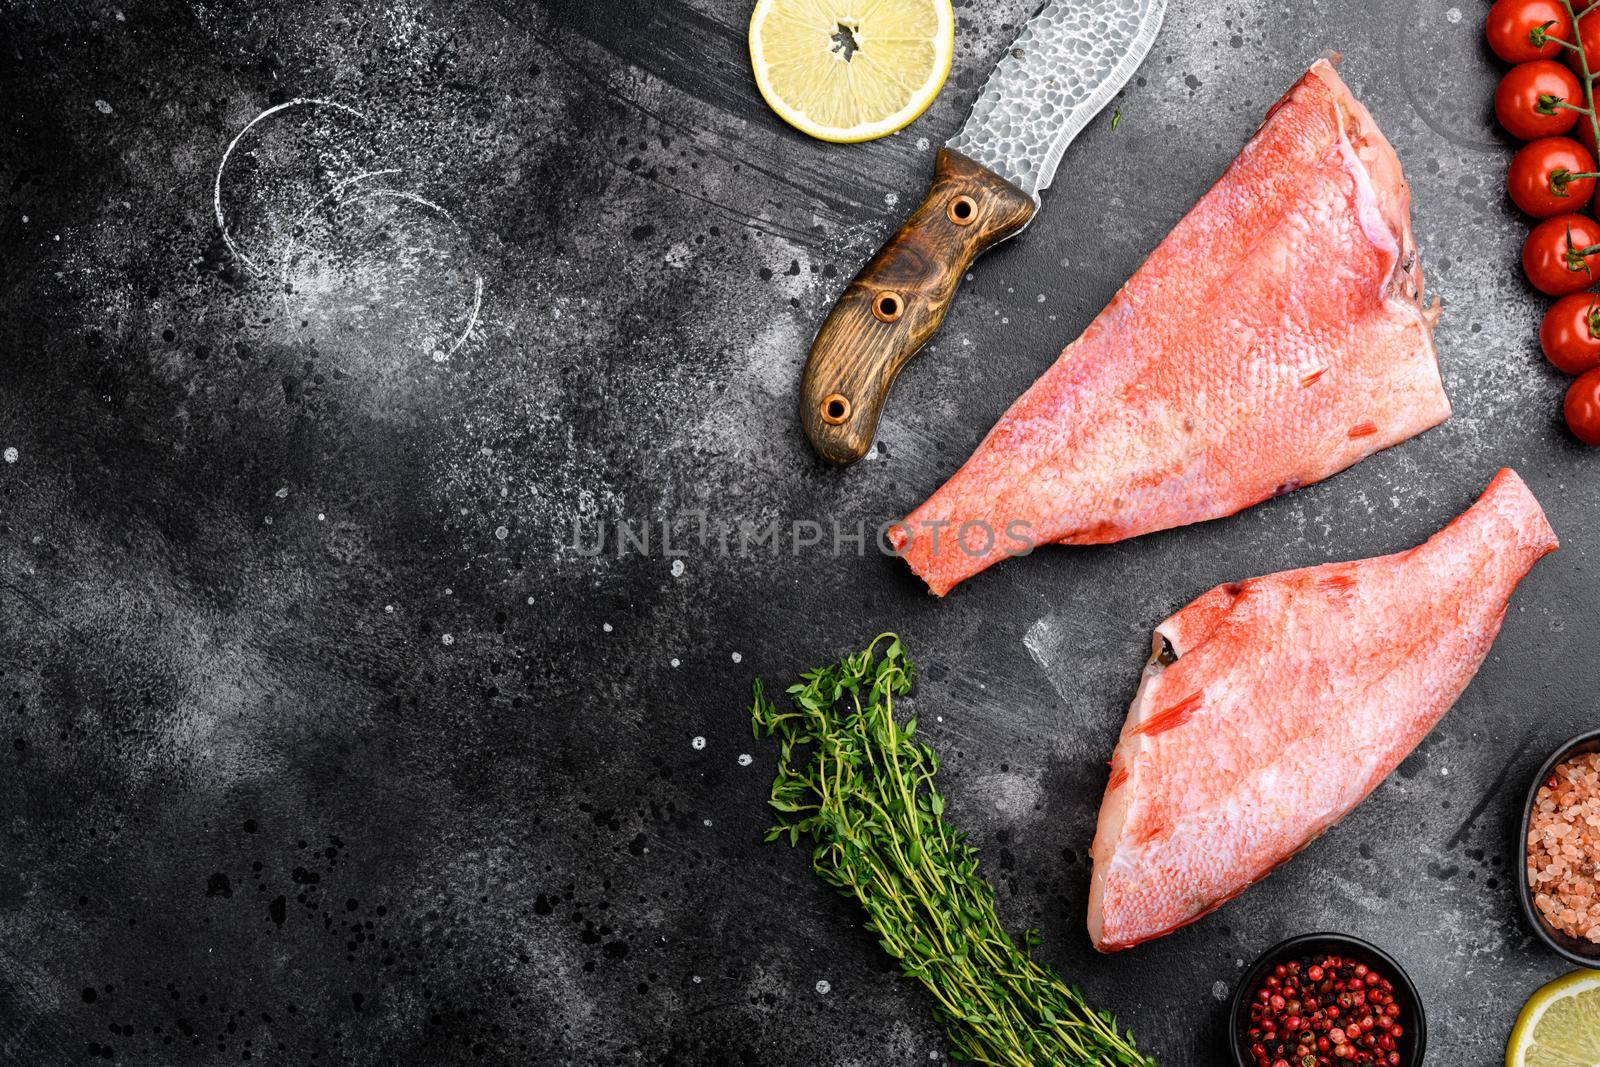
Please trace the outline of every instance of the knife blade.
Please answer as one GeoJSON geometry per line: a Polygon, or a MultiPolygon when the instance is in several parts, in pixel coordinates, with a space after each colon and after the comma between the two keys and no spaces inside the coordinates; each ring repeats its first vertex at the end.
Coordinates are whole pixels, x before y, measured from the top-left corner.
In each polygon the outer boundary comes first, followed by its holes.
{"type": "Polygon", "coordinates": [[[1022,231],[1032,220],[1069,144],[1124,86],[1152,47],[1165,13],[1166,0],[1051,0],[1036,12],[994,67],[962,129],[939,151],[928,196],[845,289],[815,337],[801,380],[800,418],[808,440],[823,459],[841,465],[855,462],[869,452],[889,390],[902,367],[936,333],[968,268],[983,251],[1022,231]]]}

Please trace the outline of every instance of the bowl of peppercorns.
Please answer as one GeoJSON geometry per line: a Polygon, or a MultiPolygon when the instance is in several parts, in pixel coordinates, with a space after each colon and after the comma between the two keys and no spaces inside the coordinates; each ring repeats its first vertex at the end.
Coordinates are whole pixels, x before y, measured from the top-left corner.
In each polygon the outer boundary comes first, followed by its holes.
{"type": "Polygon", "coordinates": [[[1417,989],[1396,961],[1376,946],[1356,938],[1330,932],[1295,937],[1270,948],[1247,970],[1235,992],[1230,1011],[1231,1045],[1237,1067],[1416,1067],[1423,1062],[1426,1040],[1425,1018],[1417,989]]]}

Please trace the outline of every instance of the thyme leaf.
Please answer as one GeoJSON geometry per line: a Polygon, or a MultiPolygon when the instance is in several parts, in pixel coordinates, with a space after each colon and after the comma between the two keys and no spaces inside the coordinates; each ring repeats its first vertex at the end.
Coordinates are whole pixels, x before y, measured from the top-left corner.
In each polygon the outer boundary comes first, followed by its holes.
{"type": "Polygon", "coordinates": [[[893,703],[911,692],[914,668],[899,637],[886,632],[864,650],[831,665],[811,670],[786,691],[793,710],[780,711],[757,680],[753,686],[752,726],[756,738],[777,738],[781,755],[769,802],[780,818],[765,839],[811,844],[813,868],[826,882],[857,901],[884,950],[932,995],[934,1015],[946,1031],[954,1059],[999,1067],[1155,1067],[1109,1013],[1091,1010],[1077,989],[1029,953],[1042,941],[1034,930],[1025,932],[1021,949],[998,920],[993,886],[979,874],[979,857],[964,833],[943,820],[945,802],[932,783],[940,762],[931,746],[915,742],[916,718],[898,724],[893,703]]]}

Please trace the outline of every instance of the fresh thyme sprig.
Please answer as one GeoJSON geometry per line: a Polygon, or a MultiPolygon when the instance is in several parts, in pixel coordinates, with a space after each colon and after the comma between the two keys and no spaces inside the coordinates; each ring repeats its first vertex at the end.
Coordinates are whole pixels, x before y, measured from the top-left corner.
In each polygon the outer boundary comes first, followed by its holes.
{"type": "MultiPolygon", "coordinates": [[[[755,736],[778,738],[781,758],[769,801],[781,817],[765,839],[812,840],[812,865],[821,878],[861,904],[882,947],[933,995],[935,1016],[947,1032],[955,1059],[1005,1067],[1155,1067],[1155,1061],[1140,1054],[1110,1013],[1090,1010],[1078,990],[1016,945],[998,920],[993,887],[978,873],[979,857],[963,833],[943,821],[944,800],[932,783],[940,763],[932,747],[915,742],[916,719],[897,724],[893,701],[910,693],[914,670],[900,638],[883,633],[864,651],[808,673],[787,691],[795,710],[781,713],[756,681],[751,712],[755,736]]],[[[1023,937],[1029,950],[1041,940],[1030,930],[1023,937]]]]}

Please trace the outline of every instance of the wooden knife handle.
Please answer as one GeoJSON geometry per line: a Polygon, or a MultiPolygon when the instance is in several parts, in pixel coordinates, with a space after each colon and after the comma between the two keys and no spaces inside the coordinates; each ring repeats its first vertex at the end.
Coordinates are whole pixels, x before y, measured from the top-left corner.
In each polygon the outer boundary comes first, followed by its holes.
{"type": "Polygon", "coordinates": [[[820,457],[834,464],[850,464],[862,458],[870,449],[887,394],[900,369],[936,332],[966,271],[983,251],[1020,230],[1037,210],[1034,200],[1015,185],[960,153],[946,148],[938,153],[934,179],[927,198],[877,254],[849,284],[815,337],[801,382],[800,416],[805,433],[820,457]]]}

